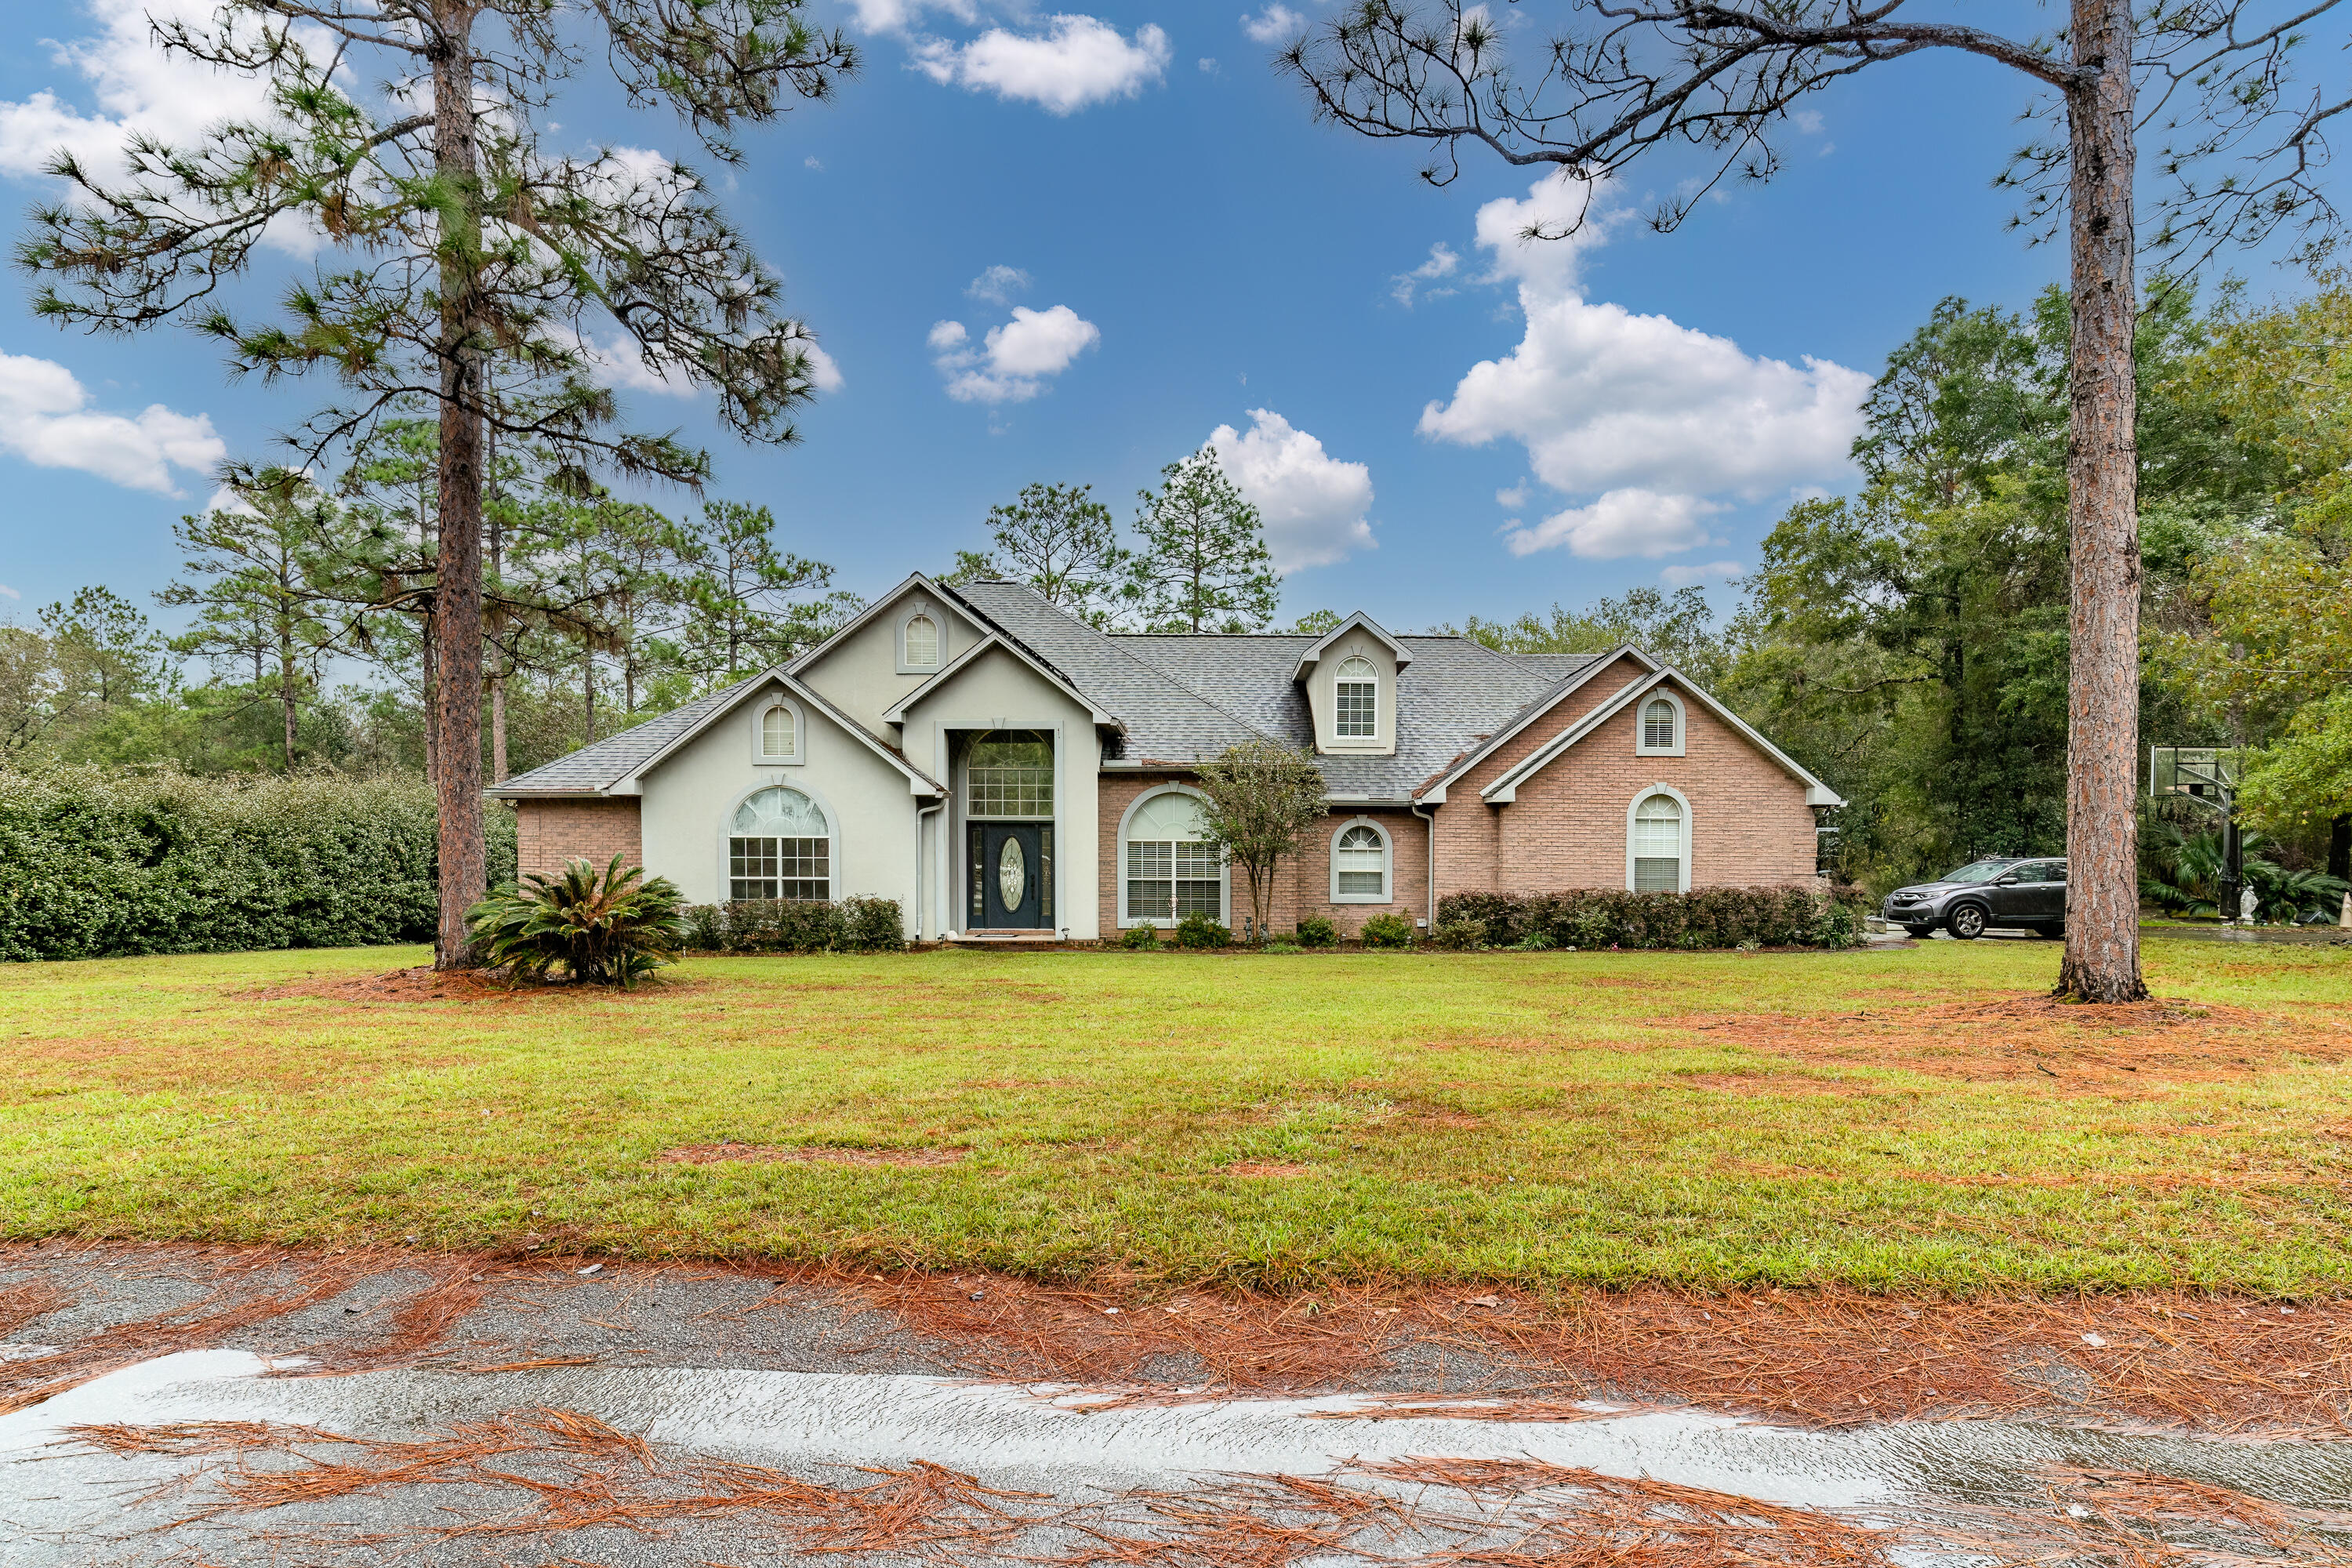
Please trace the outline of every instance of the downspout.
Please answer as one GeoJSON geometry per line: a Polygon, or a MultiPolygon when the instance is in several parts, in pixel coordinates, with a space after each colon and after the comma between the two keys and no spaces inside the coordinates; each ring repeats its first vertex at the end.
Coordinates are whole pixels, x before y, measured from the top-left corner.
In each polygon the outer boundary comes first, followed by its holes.
{"type": "Polygon", "coordinates": [[[917,893],[916,940],[923,940],[929,910],[928,900],[927,875],[929,858],[924,834],[925,819],[943,811],[949,803],[943,795],[930,806],[919,806],[918,818],[916,889],[917,893]]]}
{"type": "Polygon", "coordinates": [[[1424,821],[1425,828],[1424,837],[1427,855],[1425,889],[1427,911],[1423,929],[1435,931],[1437,896],[1435,891],[1434,821],[1433,815],[1424,813],[1418,802],[1410,805],[1411,813],[1424,821]]]}

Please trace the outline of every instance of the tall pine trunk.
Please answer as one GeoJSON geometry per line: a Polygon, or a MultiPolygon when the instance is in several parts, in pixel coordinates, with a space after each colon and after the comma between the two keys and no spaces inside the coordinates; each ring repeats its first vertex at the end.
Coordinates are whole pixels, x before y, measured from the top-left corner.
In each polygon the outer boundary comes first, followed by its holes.
{"type": "Polygon", "coordinates": [[[297,662],[289,637],[280,645],[281,699],[285,763],[286,772],[290,775],[295,772],[298,720],[297,706],[297,662]]]}
{"type": "Polygon", "coordinates": [[[446,189],[438,242],[442,310],[436,348],[440,360],[436,640],[438,644],[436,795],[439,906],[436,968],[471,967],[474,953],[463,916],[487,888],[481,745],[483,600],[482,591],[483,350],[478,293],[480,196],[470,41],[474,9],[467,0],[446,0],[436,9],[440,37],[432,54],[436,176],[446,189]]]}
{"type": "Polygon", "coordinates": [[[2129,0],[2072,0],[2074,60],[2096,76],[2070,89],[2072,316],[2071,419],[2068,456],[2071,594],[2067,836],[2069,864],[2065,946],[2057,993],[2085,1002],[2119,1003],[2146,997],[2139,964],[2137,833],[2139,554],[2137,526],[2133,20],[2129,0]]]}

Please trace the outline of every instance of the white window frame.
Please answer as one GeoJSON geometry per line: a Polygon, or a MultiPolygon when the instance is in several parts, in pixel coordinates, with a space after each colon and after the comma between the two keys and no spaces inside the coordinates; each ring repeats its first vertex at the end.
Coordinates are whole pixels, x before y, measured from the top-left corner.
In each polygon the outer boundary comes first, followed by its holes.
{"type": "Polygon", "coordinates": [[[1686,710],[1681,698],[1662,687],[1643,694],[1635,705],[1635,755],[1640,756],[1682,756],[1685,755],[1686,710]],[[1646,743],[1647,712],[1653,702],[1665,701],[1674,710],[1673,743],[1666,747],[1652,747],[1646,743]]]}
{"type": "MultiPolygon", "coordinates": [[[[1121,930],[1149,927],[1164,930],[1172,929],[1179,921],[1166,917],[1131,918],[1128,915],[1129,860],[1127,850],[1131,821],[1149,801],[1171,794],[1185,795],[1204,802],[1206,798],[1202,791],[1186,784],[1171,784],[1150,788],[1139,795],[1121,814],[1114,847],[1117,866],[1116,925],[1121,930]]],[[[1219,924],[1232,926],[1232,871],[1230,861],[1221,861],[1219,878],[1219,924]]]]}
{"type": "Polygon", "coordinates": [[[1625,837],[1624,887],[1630,891],[1635,888],[1635,821],[1641,805],[1654,796],[1664,795],[1675,801],[1681,809],[1681,838],[1677,891],[1686,893],[1691,890],[1696,824],[1690,802],[1680,791],[1662,782],[1653,784],[1635,792],[1625,811],[1625,837]]]}
{"type": "Polygon", "coordinates": [[[788,767],[804,765],[806,754],[805,729],[799,707],[781,695],[775,695],[754,706],[751,740],[753,765],[761,767],[788,767]],[[773,756],[766,751],[765,727],[768,714],[781,710],[787,715],[791,725],[793,754],[787,757],[773,756]]]}
{"type": "Polygon", "coordinates": [[[749,799],[767,789],[788,788],[808,798],[823,815],[827,826],[827,901],[838,901],[846,885],[842,817],[826,797],[796,778],[788,783],[769,777],[735,795],[727,805],[718,825],[717,849],[719,903],[732,901],[732,841],[734,817],[749,799]]]}
{"type": "Polygon", "coordinates": [[[1336,905],[1391,904],[1394,902],[1394,843],[1392,836],[1385,825],[1373,818],[1359,816],[1340,824],[1332,835],[1329,847],[1329,901],[1336,905]],[[1369,827],[1380,839],[1381,849],[1381,889],[1378,894],[1341,893],[1339,886],[1339,863],[1338,858],[1340,841],[1348,832],[1358,827],[1369,827]]]}
{"type": "Polygon", "coordinates": [[[897,673],[927,676],[935,675],[950,662],[949,621],[940,607],[919,600],[897,620],[894,636],[897,673]],[[916,618],[929,619],[935,633],[934,661],[925,665],[910,664],[907,642],[908,628],[916,618]]]}
{"type": "Polygon", "coordinates": [[[1377,743],[1380,734],[1381,682],[1378,666],[1360,653],[1350,653],[1335,668],[1333,681],[1332,733],[1335,745],[1369,745],[1377,743]],[[1370,728],[1363,733],[1349,733],[1341,729],[1341,688],[1349,685],[1369,685],[1371,689],[1370,728]],[[1349,663],[1361,663],[1369,673],[1364,676],[1351,675],[1347,668],[1349,663]]]}

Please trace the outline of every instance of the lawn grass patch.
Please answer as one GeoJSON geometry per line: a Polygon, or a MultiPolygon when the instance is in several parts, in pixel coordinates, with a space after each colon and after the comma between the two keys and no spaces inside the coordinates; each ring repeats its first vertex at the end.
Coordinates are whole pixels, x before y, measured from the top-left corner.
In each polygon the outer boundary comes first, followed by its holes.
{"type": "Polygon", "coordinates": [[[1158,956],[1104,952],[693,959],[627,994],[560,989],[510,994],[383,976],[423,963],[423,950],[348,950],[104,961],[0,968],[0,1234],[363,1246],[417,1236],[425,1247],[812,1259],[1072,1279],[1110,1271],[1253,1285],[1454,1279],[1945,1291],[2183,1287],[2300,1295],[2352,1284],[2346,1238],[2352,956],[2337,949],[2167,946],[2147,957],[2156,1007],[2113,1010],[2048,1005],[2054,945],[1940,942],[1875,953],[1158,956]],[[759,1157],[674,1157],[736,1148],[759,1157]]]}

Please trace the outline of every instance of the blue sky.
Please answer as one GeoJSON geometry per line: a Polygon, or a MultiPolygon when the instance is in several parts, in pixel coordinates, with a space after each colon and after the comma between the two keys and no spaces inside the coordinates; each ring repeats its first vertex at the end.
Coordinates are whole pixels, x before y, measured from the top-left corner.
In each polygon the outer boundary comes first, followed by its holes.
{"type": "MultiPolygon", "coordinates": [[[[1416,179],[1413,152],[1313,125],[1297,88],[1271,71],[1264,7],[1113,2],[1063,15],[985,1],[828,0],[817,12],[859,39],[866,67],[837,97],[753,136],[725,195],[838,373],[789,449],[750,449],[714,431],[699,400],[631,391],[635,417],[713,440],[720,493],[772,505],[786,546],[836,564],[841,584],[866,594],[982,542],[986,510],[1033,479],[1091,484],[1124,521],[1160,467],[1217,435],[1230,469],[1267,512],[1287,573],[1284,613],[1360,609],[1403,629],[1723,576],[1743,565],[1792,493],[1844,488],[1853,403],[1886,354],[1945,294],[2022,305],[2063,259],[2003,228],[2011,203],[1989,187],[2019,132],[2023,83],[1983,61],[1930,58],[1893,66],[1820,97],[1818,117],[1790,130],[1786,175],[1705,202],[1677,235],[1653,236],[1635,219],[1695,166],[1660,161],[1601,195],[1605,219],[1570,244],[1527,248],[1510,233],[1559,193],[1496,161],[1465,154],[1462,181],[1441,192],[1416,179]]],[[[30,319],[20,278],[0,319],[0,617],[100,582],[143,600],[175,574],[171,523],[210,496],[209,466],[222,455],[262,455],[313,395],[228,383],[213,349],[172,328],[126,341],[62,334],[30,319]]],[[[236,102],[236,87],[162,63],[142,45],[144,0],[17,0],[15,44],[0,62],[0,180],[21,208],[47,194],[37,166],[51,144],[110,145],[129,122],[184,135],[236,102]]],[[[585,78],[558,113],[568,135],[691,156],[694,145],[667,117],[629,111],[585,78]]],[[[258,276],[274,286],[297,264],[270,255],[258,276]]]]}

